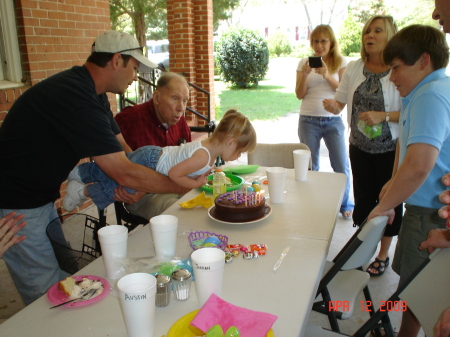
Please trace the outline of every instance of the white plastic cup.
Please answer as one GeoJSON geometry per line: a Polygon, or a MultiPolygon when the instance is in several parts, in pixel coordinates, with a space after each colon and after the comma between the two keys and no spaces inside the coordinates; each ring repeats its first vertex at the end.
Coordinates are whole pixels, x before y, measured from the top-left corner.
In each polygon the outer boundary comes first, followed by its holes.
{"type": "Polygon", "coordinates": [[[119,225],[103,226],[98,232],[98,237],[100,242],[102,253],[102,257],[106,271],[107,278],[112,279],[118,279],[121,275],[121,267],[119,261],[126,258],[127,252],[128,229],[124,226],[119,225]]]}
{"type": "Polygon", "coordinates": [[[293,156],[295,172],[295,179],[298,181],[306,181],[307,179],[307,174],[310,161],[311,154],[312,153],[308,150],[300,149],[302,150],[294,150],[293,152],[293,156]]]}
{"type": "Polygon", "coordinates": [[[225,261],[225,253],[221,249],[213,247],[205,247],[207,248],[202,248],[195,251],[191,254],[191,260],[195,278],[195,286],[199,307],[202,307],[204,304],[213,293],[220,297],[222,293],[223,277],[225,261]]]}
{"type": "Polygon", "coordinates": [[[122,277],[117,283],[123,316],[125,321],[128,337],[153,337],[154,331],[155,311],[156,279],[153,275],[145,273],[133,273],[122,277]]]}
{"type": "Polygon", "coordinates": [[[158,215],[150,219],[150,225],[155,250],[156,256],[163,257],[174,257],[176,250],[176,245],[178,222],[178,217],[171,215],[158,215]]]}
{"type": "Polygon", "coordinates": [[[280,167],[271,167],[266,169],[267,178],[268,178],[269,195],[271,203],[283,203],[284,197],[285,182],[286,178],[287,169],[280,167]]]}

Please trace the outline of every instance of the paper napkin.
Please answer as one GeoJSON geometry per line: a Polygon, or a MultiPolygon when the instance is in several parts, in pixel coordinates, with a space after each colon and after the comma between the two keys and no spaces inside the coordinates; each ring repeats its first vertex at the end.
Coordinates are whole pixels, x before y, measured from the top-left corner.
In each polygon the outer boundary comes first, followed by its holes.
{"type": "Polygon", "coordinates": [[[221,326],[223,331],[227,331],[231,326],[237,327],[241,336],[250,337],[265,337],[278,317],[274,315],[262,312],[255,311],[236,306],[223,300],[214,294],[213,293],[192,321],[191,325],[205,332],[211,327],[217,324],[221,326]]]}

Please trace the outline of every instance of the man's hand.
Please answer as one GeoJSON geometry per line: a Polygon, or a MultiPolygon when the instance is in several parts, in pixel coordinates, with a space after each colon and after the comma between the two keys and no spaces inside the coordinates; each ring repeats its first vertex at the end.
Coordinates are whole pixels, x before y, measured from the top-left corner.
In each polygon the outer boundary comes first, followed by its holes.
{"type": "Polygon", "coordinates": [[[114,200],[128,204],[132,204],[137,202],[147,193],[139,191],[135,191],[134,194],[132,194],[125,190],[123,187],[120,186],[114,190],[114,200]]]}
{"type": "Polygon", "coordinates": [[[422,250],[428,249],[428,252],[431,253],[436,249],[434,248],[445,248],[450,247],[450,230],[448,229],[433,229],[429,231],[427,236],[427,240],[421,243],[419,249],[422,250]]]}
{"type": "MultiPolygon", "coordinates": [[[[444,206],[439,210],[439,216],[444,219],[448,219],[449,215],[448,204],[450,204],[450,190],[445,190],[440,194],[439,199],[443,204],[447,204],[444,206]]],[[[450,173],[446,173],[442,178],[442,181],[445,186],[450,186],[450,173]]]]}

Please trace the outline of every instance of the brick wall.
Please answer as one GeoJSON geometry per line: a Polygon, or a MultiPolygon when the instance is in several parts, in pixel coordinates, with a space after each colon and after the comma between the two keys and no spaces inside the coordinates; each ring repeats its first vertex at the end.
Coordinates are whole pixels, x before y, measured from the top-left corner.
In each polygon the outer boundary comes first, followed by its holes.
{"type": "MultiPolygon", "coordinates": [[[[185,74],[188,80],[192,83],[211,93],[211,119],[215,118],[214,86],[213,34],[212,11],[212,0],[189,0],[185,1],[167,0],[167,21],[169,29],[168,38],[170,42],[169,48],[170,56],[170,67],[171,71],[185,74]]],[[[205,116],[207,115],[207,96],[202,93],[191,90],[190,106],[205,116]]],[[[204,121],[197,118],[193,115],[188,115],[187,118],[190,125],[203,125],[204,121]]]]}
{"type": "MultiPolygon", "coordinates": [[[[98,34],[111,28],[109,5],[109,0],[14,0],[19,43],[25,86],[21,88],[0,90],[0,127],[8,111],[17,98],[30,86],[52,75],[75,65],[82,65],[90,53],[90,47],[98,34]]],[[[114,112],[116,110],[116,103],[111,94],[111,104],[114,112]]],[[[60,189],[63,196],[66,184],[64,183],[60,189]]],[[[81,208],[85,208],[91,205],[90,201],[81,208]]],[[[61,204],[60,199],[56,203],[58,209],[61,204]]]]}

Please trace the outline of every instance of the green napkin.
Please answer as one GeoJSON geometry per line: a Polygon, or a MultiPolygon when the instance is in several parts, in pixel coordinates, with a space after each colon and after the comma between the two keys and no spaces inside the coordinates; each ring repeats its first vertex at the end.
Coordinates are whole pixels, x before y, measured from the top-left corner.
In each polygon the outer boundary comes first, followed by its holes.
{"type": "Polygon", "coordinates": [[[223,168],[223,171],[226,173],[239,174],[247,174],[254,173],[259,167],[259,165],[237,165],[239,166],[231,167],[227,167],[223,168]]]}

